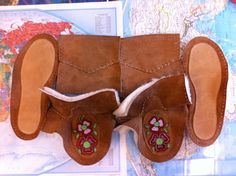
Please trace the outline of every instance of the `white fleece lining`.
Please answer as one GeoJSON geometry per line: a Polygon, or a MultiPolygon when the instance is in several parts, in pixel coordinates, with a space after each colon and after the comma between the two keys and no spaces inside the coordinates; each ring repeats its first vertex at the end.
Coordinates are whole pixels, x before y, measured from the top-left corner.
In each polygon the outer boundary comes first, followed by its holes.
{"type": "Polygon", "coordinates": [[[60,93],[55,90],[48,87],[43,87],[43,89],[39,89],[43,92],[51,96],[66,102],[74,102],[85,99],[92,96],[102,92],[111,91],[109,92],[114,92],[117,104],[118,105],[120,105],[120,100],[118,94],[118,92],[114,89],[110,89],[108,88],[102,89],[95,91],[79,95],[75,96],[68,96],[60,93]]]}
{"type": "Polygon", "coordinates": [[[131,105],[133,102],[137,97],[139,95],[144,91],[153,85],[159,80],[161,79],[153,79],[152,81],[143,85],[139,87],[126,97],[124,101],[120,104],[119,108],[114,111],[113,114],[114,115],[117,117],[122,117],[127,116],[129,110],[131,105]]]}
{"type": "Polygon", "coordinates": [[[188,77],[185,75],[184,74],[185,82],[185,86],[188,98],[190,103],[192,104],[192,101],[190,89],[190,85],[188,77]]]}

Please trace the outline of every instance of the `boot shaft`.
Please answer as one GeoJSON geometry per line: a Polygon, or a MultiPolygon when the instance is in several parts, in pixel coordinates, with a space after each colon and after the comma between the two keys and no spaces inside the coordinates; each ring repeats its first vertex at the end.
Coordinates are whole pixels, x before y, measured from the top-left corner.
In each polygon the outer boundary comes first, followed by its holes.
{"type": "Polygon", "coordinates": [[[145,83],[150,82],[152,78],[160,78],[173,75],[182,74],[183,70],[180,58],[180,40],[178,34],[159,34],[157,35],[148,35],[125,38],[105,36],[61,36],[58,41],[59,45],[59,62],[57,84],[56,86],[58,91],[64,93],[85,93],[106,88],[112,88],[119,91],[121,99],[123,99],[138,87],[145,83]]]}

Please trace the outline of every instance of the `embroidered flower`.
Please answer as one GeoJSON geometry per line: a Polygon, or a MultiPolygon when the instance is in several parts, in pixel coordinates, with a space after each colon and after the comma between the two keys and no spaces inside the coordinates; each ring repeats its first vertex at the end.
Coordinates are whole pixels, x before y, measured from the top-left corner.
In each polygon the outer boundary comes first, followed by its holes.
{"type": "Polygon", "coordinates": [[[83,132],[83,134],[87,135],[92,132],[91,127],[90,129],[91,122],[90,122],[86,120],[82,121],[82,123],[79,123],[78,126],[78,130],[79,132],[83,132]]]}
{"type": "Polygon", "coordinates": [[[159,131],[160,128],[164,127],[165,123],[164,125],[164,120],[161,118],[156,117],[158,116],[153,116],[151,120],[150,119],[149,124],[151,125],[151,129],[154,133],[155,132],[159,131]]]}
{"type": "Polygon", "coordinates": [[[76,146],[78,148],[78,152],[81,154],[91,154],[95,152],[96,152],[96,150],[97,140],[91,135],[87,136],[80,137],[77,141],[76,146]]]}
{"type": "Polygon", "coordinates": [[[170,146],[170,138],[167,133],[163,132],[159,133],[153,133],[149,141],[149,143],[152,147],[153,150],[157,152],[162,151],[163,151],[167,150],[170,146]]]}
{"type": "Polygon", "coordinates": [[[95,152],[96,152],[96,148],[98,141],[98,139],[97,124],[93,122],[95,120],[85,118],[85,116],[81,116],[77,118],[77,123],[74,127],[73,132],[73,138],[76,139],[74,144],[76,147],[77,152],[81,155],[91,154],[95,152]]]}

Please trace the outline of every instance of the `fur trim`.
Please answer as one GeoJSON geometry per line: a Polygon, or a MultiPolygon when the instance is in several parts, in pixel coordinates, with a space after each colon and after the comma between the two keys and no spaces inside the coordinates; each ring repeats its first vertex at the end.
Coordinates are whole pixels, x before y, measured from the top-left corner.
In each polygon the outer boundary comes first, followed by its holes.
{"type": "Polygon", "coordinates": [[[188,77],[185,75],[184,74],[185,82],[185,86],[188,98],[189,101],[192,105],[192,100],[191,96],[190,85],[188,77]]]}
{"type": "Polygon", "coordinates": [[[118,93],[115,89],[111,89],[107,88],[106,89],[102,89],[95,91],[79,95],[73,96],[68,96],[60,93],[55,90],[48,87],[42,87],[44,88],[40,89],[44,93],[56,98],[66,102],[74,102],[85,99],[92,96],[97,94],[103,92],[109,91],[114,93],[115,95],[116,101],[118,105],[120,105],[120,101],[118,93]]]}
{"type": "MultiPolygon", "coordinates": [[[[181,74],[177,74],[175,75],[171,75],[164,77],[158,78],[160,79],[153,78],[152,81],[149,82],[139,87],[126,97],[122,103],[120,104],[119,108],[114,111],[113,114],[114,115],[117,117],[123,117],[127,116],[127,115],[129,111],[130,107],[135,99],[144,91],[154,85],[156,82],[169,77],[183,75],[181,74]]],[[[186,83],[189,83],[186,77],[185,80],[185,86],[187,86],[186,83]]],[[[188,97],[189,99],[190,89],[187,89],[188,97]],[[188,92],[189,90],[189,94],[188,92]]],[[[191,101],[191,96],[190,99],[191,101]]]]}
{"type": "Polygon", "coordinates": [[[159,79],[152,79],[152,81],[143,85],[139,87],[126,97],[124,101],[120,104],[119,108],[114,111],[113,114],[114,115],[117,117],[122,117],[127,116],[129,109],[134,100],[144,91],[156,83],[159,79]]]}

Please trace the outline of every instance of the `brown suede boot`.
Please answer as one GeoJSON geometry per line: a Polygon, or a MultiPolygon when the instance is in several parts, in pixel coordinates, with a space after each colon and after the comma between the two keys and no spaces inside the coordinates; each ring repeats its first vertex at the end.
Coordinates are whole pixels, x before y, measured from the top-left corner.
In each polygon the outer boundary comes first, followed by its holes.
{"type": "Polygon", "coordinates": [[[188,110],[187,108],[188,100],[185,88],[184,79],[183,74],[178,76],[168,77],[158,80],[154,80],[148,83],[141,86],[130,94],[121,104],[117,110],[113,113],[118,117],[127,117],[131,119],[131,120],[121,125],[128,126],[136,132],[137,138],[137,144],[141,154],[152,161],[159,162],[167,161],[176,155],[179,150],[181,146],[184,134],[185,124],[186,119],[188,116],[188,110]]]}
{"type": "Polygon", "coordinates": [[[42,131],[50,133],[55,132],[59,133],[62,137],[64,142],[64,146],[68,154],[77,162],[84,165],[94,164],[104,157],[108,150],[110,145],[113,128],[115,127],[116,123],[112,112],[119,107],[116,100],[120,99],[114,89],[119,90],[120,88],[120,76],[119,53],[119,37],[97,36],[61,36],[58,41],[59,45],[59,61],[58,74],[56,88],[59,92],[68,93],[82,94],[92,92],[97,92],[97,90],[107,90],[88,98],[72,103],[64,102],[51,98],[52,104],[47,114],[47,120],[42,131]],[[90,126],[89,130],[94,130],[94,133],[87,135],[88,130],[82,131],[89,126],[90,126]],[[113,92],[110,91],[111,87],[113,92]]]}
{"type": "MultiPolygon", "coordinates": [[[[59,58],[58,77],[56,86],[59,91],[63,93],[72,93],[81,94],[108,88],[113,88],[121,91],[123,99],[138,87],[154,78],[168,77],[172,75],[177,75],[183,73],[182,67],[179,58],[179,35],[172,35],[153,35],[134,37],[120,40],[119,37],[89,36],[61,36],[59,40],[59,58]],[[139,50],[136,48],[142,48],[139,50]]],[[[100,104],[93,104],[93,100],[87,103],[81,103],[80,109],[74,110],[78,102],[74,103],[62,103],[59,101],[55,101],[51,97],[52,105],[47,114],[47,119],[43,131],[48,132],[57,132],[64,138],[64,146],[71,157],[81,164],[91,164],[96,162],[104,156],[109,147],[99,147],[100,154],[94,154],[98,149],[92,150],[88,149],[94,138],[87,139],[86,135],[80,138],[82,126],[90,124],[87,119],[84,123],[82,120],[75,120],[77,115],[88,114],[91,121],[99,122],[102,118],[90,118],[91,113],[97,116],[95,107],[100,104]],[[78,125],[79,131],[76,132],[76,137],[80,140],[76,141],[72,136],[71,140],[67,137],[71,135],[71,129],[74,129],[74,125],[78,125]],[[83,111],[84,105],[87,109],[83,111]],[[87,156],[90,151],[91,153],[87,156]]],[[[107,112],[110,118],[104,119],[100,125],[105,128],[99,132],[103,135],[106,128],[101,124],[110,124],[107,133],[108,137],[102,137],[98,139],[105,146],[109,146],[110,136],[115,124],[114,118],[110,113],[111,109],[118,108],[113,106],[107,112]],[[106,141],[109,144],[105,145],[106,141]]],[[[181,120],[179,137],[173,137],[173,149],[171,149],[170,154],[164,154],[164,159],[160,156],[161,159],[151,158],[147,151],[146,156],[156,161],[162,161],[173,156],[182,140],[182,118],[181,120]]],[[[154,108],[160,109],[160,103],[165,100],[159,99],[151,101],[150,105],[154,108]]],[[[170,118],[177,116],[185,117],[185,110],[183,107],[181,112],[179,110],[176,116],[171,113],[170,118]]],[[[109,106],[110,101],[102,96],[98,98],[106,99],[103,103],[105,107],[109,106]]],[[[127,121],[127,117],[119,117],[117,121],[122,122],[127,121]]],[[[136,118],[136,116],[129,115],[130,119],[136,118]]],[[[167,121],[171,121],[168,114],[167,121]]],[[[173,125],[173,131],[175,131],[175,125],[173,125]]],[[[164,99],[168,99],[167,95],[164,99]]],[[[160,95],[156,92],[159,97],[160,95]]]]}
{"type": "Polygon", "coordinates": [[[96,163],[106,154],[111,142],[112,131],[116,123],[111,112],[118,108],[118,94],[113,88],[120,89],[120,68],[118,60],[119,46],[119,37],[89,36],[60,36],[59,43],[52,37],[45,34],[35,36],[24,48],[19,55],[15,64],[13,75],[13,85],[11,101],[11,118],[12,126],[17,136],[23,139],[32,139],[36,137],[40,130],[50,133],[57,132],[63,137],[65,148],[69,155],[78,162],[85,165],[96,163]],[[65,93],[74,93],[78,94],[90,92],[93,93],[80,95],[78,99],[67,102],[62,98],[62,101],[51,98],[52,106],[48,107],[49,104],[48,97],[39,90],[44,86],[54,87],[56,79],[56,74],[58,77],[56,86],[59,90],[65,93]]]}
{"type": "MultiPolygon", "coordinates": [[[[117,37],[85,36],[62,36],[59,40],[59,64],[57,84],[57,90],[64,93],[85,93],[96,90],[106,88],[113,88],[121,91],[121,96],[125,98],[138,87],[148,82],[153,78],[160,78],[173,75],[182,74],[183,70],[179,57],[179,35],[151,35],[134,37],[122,39],[121,40],[117,37]]],[[[181,128],[179,131],[179,137],[173,137],[173,147],[168,155],[164,156],[162,159],[154,157],[152,161],[163,161],[171,157],[176,154],[182,141],[185,112],[183,107],[183,112],[179,110],[177,116],[180,116],[181,128]]],[[[120,123],[126,122],[129,118],[133,120],[132,116],[118,117],[116,120],[120,123]]],[[[52,117],[54,112],[49,111],[52,117]]],[[[159,108],[159,104],[153,106],[159,108]]],[[[45,122],[47,127],[49,122],[45,122]]],[[[150,158],[149,153],[146,157],[150,158]]],[[[176,131],[175,126],[173,130],[176,131]]],[[[175,115],[170,116],[175,117],[175,115]]]]}
{"type": "Polygon", "coordinates": [[[169,160],[176,155],[182,143],[184,133],[185,123],[188,111],[187,106],[188,102],[185,89],[184,74],[182,63],[180,59],[180,39],[178,34],[159,34],[157,35],[148,35],[125,38],[121,40],[121,51],[120,55],[121,75],[121,96],[124,100],[119,108],[114,113],[118,122],[123,125],[130,127],[136,131],[138,136],[138,146],[142,154],[149,159],[156,162],[161,162],[169,160]],[[155,82],[150,82],[153,78],[162,80],[155,82]],[[125,114],[119,113],[125,110],[125,114]],[[143,94],[139,92],[144,90],[143,94]],[[128,118],[130,121],[126,122],[128,118]]]}
{"type": "Polygon", "coordinates": [[[83,165],[88,165],[96,163],[104,157],[109,149],[111,141],[112,133],[116,123],[114,117],[115,117],[112,113],[119,105],[119,100],[118,93],[113,89],[104,89],[77,96],[71,97],[66,96],[59,93],[49,88],[44,88],[44,92],[50,95],[49,97],[52,105],[47,114],[47,122],[44,127],[43,131],[50,133],[56,132],[60,134],[63,139],[65,149],[70,156],[77,162],[83,165]]]}

